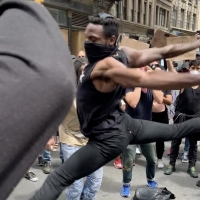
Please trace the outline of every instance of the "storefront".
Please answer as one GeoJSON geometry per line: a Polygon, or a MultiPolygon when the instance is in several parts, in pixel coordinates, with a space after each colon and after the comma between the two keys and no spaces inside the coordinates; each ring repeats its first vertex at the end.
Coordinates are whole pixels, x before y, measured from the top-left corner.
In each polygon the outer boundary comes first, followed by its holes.
{"type": "Polygon", "coordinates": [[[77,55],[79,51],[84,49],[84,46],[83,46],[85,38],[84,30],[88,22],[88,15],[90,15],[93,13],[92,0],[70,0],[72,1],[64,0],[43,0],[43,4],[49,11],[53,17],[57,22],[64,37],[72,53],[72,54],[77,55]]]}

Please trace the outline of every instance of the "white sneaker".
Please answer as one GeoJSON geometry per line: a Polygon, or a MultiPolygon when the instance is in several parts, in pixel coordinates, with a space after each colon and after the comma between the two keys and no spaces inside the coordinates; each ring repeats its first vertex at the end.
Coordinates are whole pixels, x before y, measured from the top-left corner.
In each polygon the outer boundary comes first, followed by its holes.
{"type": "Polygon", "coordinates": [[[137,146],[136,149],[136,154],[139,155],[141,154],[141,152],[139,148],[137,146]]]}
{"type": "Polygon", "coordinates": [[[184,152],[183,156],[182,157],[182,163],[188,163],[189,161],[188,156],[188,152],[184,152]]]}
{"type": "Polygon", "coordinates": [[[158,159],[157,162],[157,168],[162,169],[164,168],[164,165],[162,160],[160,159],[158,159]]]}

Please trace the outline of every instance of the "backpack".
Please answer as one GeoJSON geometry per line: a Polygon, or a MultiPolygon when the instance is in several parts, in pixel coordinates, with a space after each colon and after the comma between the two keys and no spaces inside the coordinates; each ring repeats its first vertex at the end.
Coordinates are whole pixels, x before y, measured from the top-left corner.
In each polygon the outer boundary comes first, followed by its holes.
{"type": "Polygon", "coordinates": [[[158,188],[144,187],[140,187],[142,188],[137,188],[135,192],[135,194],[133,198],[133,200],[167,200],[174,199],[176,198],[174,194],[167,190],[167,188],[158,188]]]}

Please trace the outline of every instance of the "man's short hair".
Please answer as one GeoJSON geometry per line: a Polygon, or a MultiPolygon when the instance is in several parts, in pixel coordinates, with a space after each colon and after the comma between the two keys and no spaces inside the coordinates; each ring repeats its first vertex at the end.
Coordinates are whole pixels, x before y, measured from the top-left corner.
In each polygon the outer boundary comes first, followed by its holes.
{"type": "Polygon", "coordinates": [[[92,15],[94,16],[89,16],[89,23],[95,24],[98,25],[102,25],[103,27],[103,31],[104,29],[105,36],[107,39],[113,36],[113,34],[116,38],[116,41],[119,35],[119,22],[111,15],[104,13],[99,13],[101,14],[92,15]]]}
{"type": "Polygon", "coordinates": [[[189,67],[193,66],[198,67],[196,66],[200,66],[200,60],[193,60],[189,62],[189,67]]]}

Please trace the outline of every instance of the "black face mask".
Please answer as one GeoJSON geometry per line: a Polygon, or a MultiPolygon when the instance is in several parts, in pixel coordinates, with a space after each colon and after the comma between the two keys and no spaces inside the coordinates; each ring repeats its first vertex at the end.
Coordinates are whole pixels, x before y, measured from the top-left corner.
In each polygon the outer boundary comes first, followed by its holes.
{"type": "Polygon", "coordinates": [[[94,63],[107,57],[115,53],[117,49],[117,47],[116,46],[110,47],[106,45],[98,44],[91,42],[87,42],[87,40],[84,44],[85,52],[88,59],[89,63],[94,63]]]}

